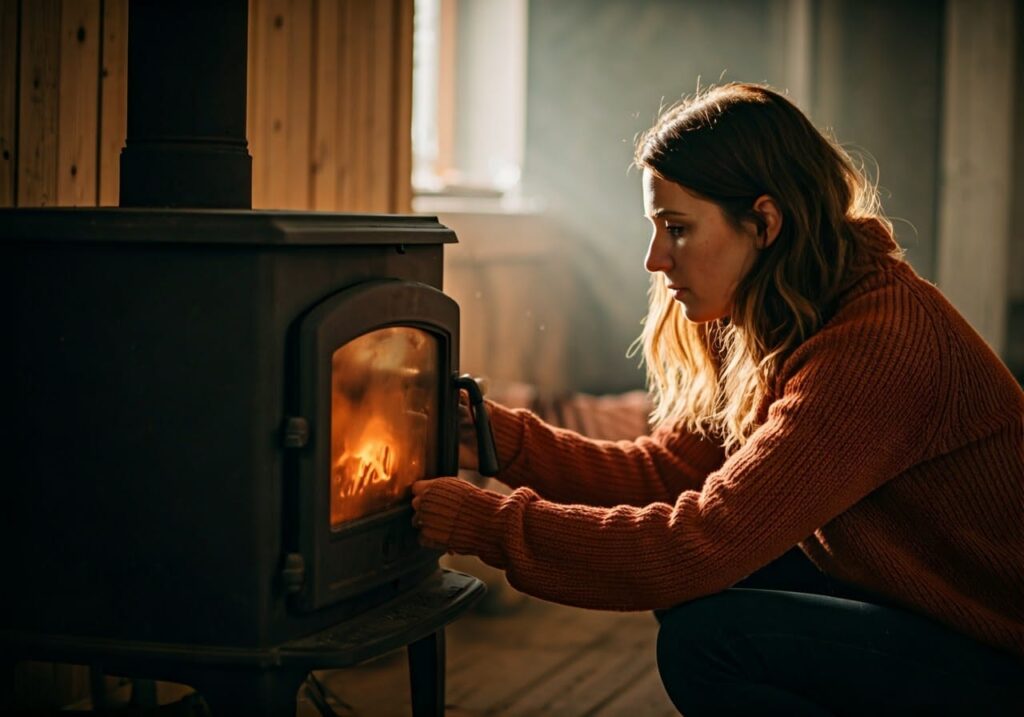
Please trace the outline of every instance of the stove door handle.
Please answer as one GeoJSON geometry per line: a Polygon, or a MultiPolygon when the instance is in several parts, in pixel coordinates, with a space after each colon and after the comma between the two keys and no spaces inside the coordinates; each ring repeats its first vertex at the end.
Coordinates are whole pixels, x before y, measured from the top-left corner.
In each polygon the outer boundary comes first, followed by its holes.
{"type": "Polygon", "coordinates": [[[470,375],[466,374],[454,379],[455,387],[462,390],[466,390],[469,395],[471,412],[474,420],[474,425],[477,438],[478,472],[484,476],[495,476],[498,471],[498,462],[493,434],[483,399],[483,395],[477,382],[470,375]]]}

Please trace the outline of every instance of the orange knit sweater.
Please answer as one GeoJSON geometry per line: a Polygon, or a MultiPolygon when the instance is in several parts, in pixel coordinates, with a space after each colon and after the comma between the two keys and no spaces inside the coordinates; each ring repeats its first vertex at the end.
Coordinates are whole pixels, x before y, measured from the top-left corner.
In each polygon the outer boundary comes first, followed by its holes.
{"type": "Polygon", "coordinates": [[[1003,364],[941,294],[903,262],[887,261],[846,293],[832,319],[787,358],[761,414],[763,422],[743,447],[725,460],[721,447],[669,426],[634,441],[596,441],[546,424],[529,412],[488,404],[502,468],[498,478],[516,489],[507,497],[450,477],[435,480],[423,495],[419,512],[424,537],[455,552],[479,555],[487,563],[507,571],[509,582],[524,592],[556,602],[597,609],[642,610],[667,607],[725,589],[798,544],[823,572],[883,595],[991,645],[1024,655],[1024,394],[1003,364]]]}

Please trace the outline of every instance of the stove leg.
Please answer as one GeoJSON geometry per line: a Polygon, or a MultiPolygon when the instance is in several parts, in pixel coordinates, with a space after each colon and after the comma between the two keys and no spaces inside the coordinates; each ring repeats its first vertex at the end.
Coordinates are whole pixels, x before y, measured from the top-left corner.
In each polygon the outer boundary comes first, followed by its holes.
{"type": "Polygon", "coordinates": [[[14,708],[14,703],[16,680],[16,661],[8,658],[2,658],[0,661],[0,692],[0,714],[6,714],[14,708]]]}
{"type": "Polygon", "coordinates": [[[443,628],[416,642],[409,644],[407,648],[409,665],[412,709],[413,717],[443,717],[445,710],[445,637],[443,628]]]}
{"type": "Polygon", "coordinates": [[[92,663],[89,667],[89,672],[90,694],[93,712],[104,713],[109,709],[106,686],[105,674],[101,665],[92,663]]]}
{"type": "Polygon", "coordinates": [[[307,675],[297,672],[277,669],[264,671],[239,669],[210,671],[190,682],[205,700],[213,717],[278,717],[295,715],[298,688],[307,675]]]}

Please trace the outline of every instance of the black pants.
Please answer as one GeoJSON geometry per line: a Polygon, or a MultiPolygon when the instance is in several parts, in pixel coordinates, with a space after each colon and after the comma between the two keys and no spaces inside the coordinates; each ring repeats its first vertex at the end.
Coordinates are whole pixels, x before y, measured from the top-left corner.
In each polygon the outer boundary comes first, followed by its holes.
{"type": "Polygon", "coordinates": [[[972,715],[1024,715],[1024,659],[984,645],[921,615],[891,605],[852,586],[843,585],[823,575],[796,549],[728,590],[656,613],[661,624],[657,648],[658,669],[669,696],[684,717],[711,715],[972,715]]]}

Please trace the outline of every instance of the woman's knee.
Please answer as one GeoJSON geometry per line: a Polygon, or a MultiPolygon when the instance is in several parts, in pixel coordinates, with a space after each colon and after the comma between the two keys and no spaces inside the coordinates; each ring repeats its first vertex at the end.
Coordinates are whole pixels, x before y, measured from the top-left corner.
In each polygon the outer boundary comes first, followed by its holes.
{"type": "Polygon", "coordinates": [[[727,651],[722,648],[731,641],[727,614],[730,613],[723,593],[697,600],[660,612],[656,652],[658,670],[666,692],[679,711],[688,715],[704,714],[721,694],[722,686],[730,681],[730,668],[727,651]]]}
{"type": "Polygon", "coordinates": [[[663,610],[657,610],[655,614],[660,624],[659,637],[659,655],[663,649],[668,654],[681,650],[689,654],[717,641],[735,625],[736,599],[728,590],[663,610]]]}

